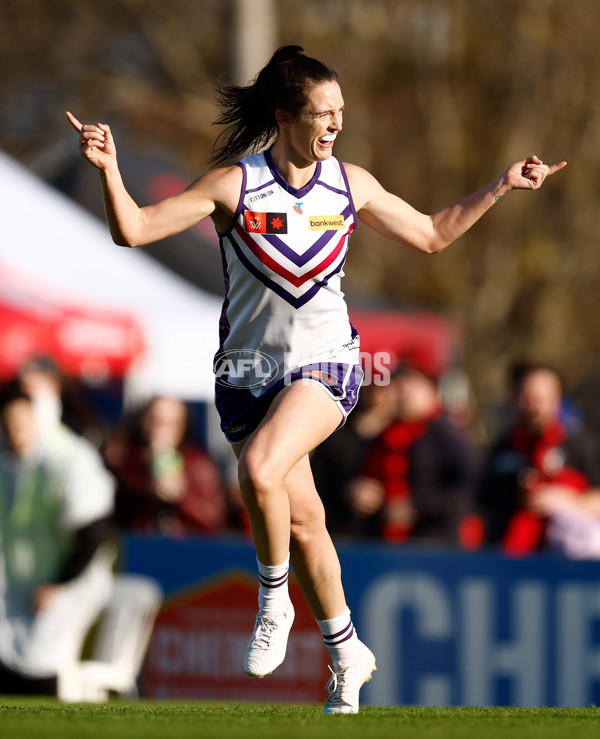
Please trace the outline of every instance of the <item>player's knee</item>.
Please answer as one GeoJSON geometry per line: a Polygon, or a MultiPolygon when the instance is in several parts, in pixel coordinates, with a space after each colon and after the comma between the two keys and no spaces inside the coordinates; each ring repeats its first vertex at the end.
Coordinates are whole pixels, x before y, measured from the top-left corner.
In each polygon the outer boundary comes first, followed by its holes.
{"type": "Polygon", "coordinates": [[[241,454],[238,465],[238,475],[241,493],[245,501],[260,499],[267,497],[282,488],[283,479],[269,459],[253,453],[241,454]]]}
{"type": "Polygon", "coordinates": [[[319,505],[315,505],[309,509],[303,511],[301,516],[297,516],[291,521],[290,533],[292,546],[296,545],[300,547],[308,543],[315,538],[327,533],[326,528],[325,513],[323,507],[319,505]]]}

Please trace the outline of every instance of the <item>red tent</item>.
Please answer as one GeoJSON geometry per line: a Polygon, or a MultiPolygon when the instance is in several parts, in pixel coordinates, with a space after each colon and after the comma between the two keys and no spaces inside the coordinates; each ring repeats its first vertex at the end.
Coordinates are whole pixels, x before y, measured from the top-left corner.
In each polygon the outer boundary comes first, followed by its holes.
{"type": "Polygon", "coordinates": [[[400,362],[410,362],[433,376],[439,376],[454,362],[460,358],[462,338],[458,325],[449,318],[433,313],[356,310],[350,309],[350,319],[361,336],[361,353],[366,372],[370,369],[375,377],[384,367],[392,371],[400,362]]]}
{"type": "Polygon", "coordinates": [[[52,358],[66,375],[92,377],[123,376],[135,360],[142,355],[144,346],[141,328],[133,318],[124,312],[102,310],[74,302],[58,295],[46,285],[35,284],[0,264],[0,379],[10,378],[26,360],[42,355],[52,358]]]}

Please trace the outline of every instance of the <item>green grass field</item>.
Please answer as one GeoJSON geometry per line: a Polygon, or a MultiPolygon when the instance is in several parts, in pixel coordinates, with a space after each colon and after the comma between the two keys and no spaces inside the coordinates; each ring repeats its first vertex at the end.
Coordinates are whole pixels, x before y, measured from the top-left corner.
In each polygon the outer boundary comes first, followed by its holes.
{"type": "Polygon", "coordinates": [[[60,737],[66,739],[93,737],[108,737],[116,739],[185,739],[193,737],[197,739],[247,739],[251,738],[270,739],[336,739],[360,739],[394,737],[405,739],[501,738],[520,739],[550,739],[572,736],[578,739],[597,737],[600,731],[600,710],[594,707],[559,709],[537,708],[443,708],[397,707],[365,707],[355,716],[324,716],[320,705],[285,705],[191,702],[173,702],[165,703],[142,701],[131,703],[115,701],[99,705],[66,705],[50,700],[0,697],[0,736],[4,739],[28,739],[32,737],[60,737]]]}

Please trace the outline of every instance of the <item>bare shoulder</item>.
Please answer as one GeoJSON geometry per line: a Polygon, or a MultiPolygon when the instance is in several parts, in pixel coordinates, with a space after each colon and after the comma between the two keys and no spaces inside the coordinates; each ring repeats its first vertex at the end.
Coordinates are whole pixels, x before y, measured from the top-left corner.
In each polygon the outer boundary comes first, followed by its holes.
{"type": "Polygon", "coordinates": [[[234,165],[230,166],[215,168],[203,174],[190,184],[187,189],[191,192],[209,198],[219,207],[227,211],[235,212],[241,191],[243,175],[240,166],[234,165]]]}
{"type": "Polygon", "coordinates": [[[348,181],[356,209],[359,210],[379,192],[383,190],[382,186],[372,174],[362,167],[348,163],[344,163],[344,168],[348,177],[348,181]]]}

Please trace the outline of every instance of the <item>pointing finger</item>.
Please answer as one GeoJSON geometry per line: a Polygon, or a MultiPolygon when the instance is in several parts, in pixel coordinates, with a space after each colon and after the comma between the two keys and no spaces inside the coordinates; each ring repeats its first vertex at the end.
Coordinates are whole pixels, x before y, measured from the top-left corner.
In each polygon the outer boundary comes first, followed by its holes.
{"type": "Polygon", "coordinates": [[[83,124],[74,116],[69,112],[71,111],[66,111],[66,117],[77,132],[81,132],[83,124]]]}
{"type": "Polygon", "coordinates": [[[549,166],[549,170],[548,173],[549,175],[554,173],[565,167],[568,163],[566,161],[562,161],[560,162],[549,166]]]}

